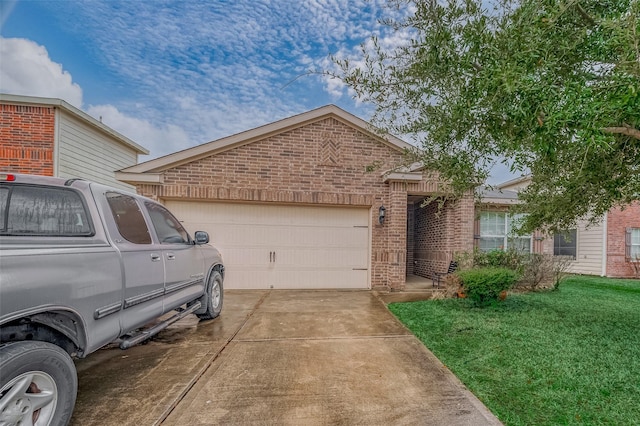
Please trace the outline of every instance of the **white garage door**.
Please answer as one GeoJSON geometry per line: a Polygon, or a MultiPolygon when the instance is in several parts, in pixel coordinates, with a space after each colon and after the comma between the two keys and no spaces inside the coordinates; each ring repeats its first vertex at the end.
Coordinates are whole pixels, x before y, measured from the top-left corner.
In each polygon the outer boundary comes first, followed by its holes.
{"type": "Polygon", "coordinates": [[[369,288],[369,210],[360,208],[321,207],[168,201],[165,205],[183,222],[190,234],[199,229],[209,233],[212,244],[221,251],[226,269],[225,288],[260,289],[270,288],[281,289],[287,288],[306,289],[369,288]]]}

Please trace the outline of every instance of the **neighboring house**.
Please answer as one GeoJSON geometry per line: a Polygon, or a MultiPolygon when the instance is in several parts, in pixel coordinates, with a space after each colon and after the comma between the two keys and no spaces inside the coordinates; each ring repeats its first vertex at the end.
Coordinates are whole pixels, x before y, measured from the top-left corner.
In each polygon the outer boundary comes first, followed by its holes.
{"type": "Polygon", "coordinates": [[[116,180],[114,171],[137,164],[139,154],[149,154],[147,150],[90,116],[60,99],[56,99],[0,94],[0,171],[72,178],[82,178],[133,191],[135,187],[116,180]]]}
{"type": "Polygon", "coordinates": [[[634,277],[636,273],[633,262],[640,258],[640,202],[636,202],[624,209],[616,208],[612,209],[596,223],[588,226],[587,221],[581,221],[576,229],[568,230],[566,234],[558,234],[551,236],[546,236],[538,232],[533,235],[514,238],[509,235],[511,221],[518,219],[507,213],[508,207],[518,201],[517,192],[528,185],[530,177],[523,177],[497,185],[495,190],[484,190],[481,202],[476,207],[476,247],[482,250],[488,250],[496,248],[515,247],[530,252],[574,256],[570,271],[575,273],[616,277],[634,277]]]}
{"type": "Polygon", "coordinates": [[[204,230],[209,232],[212,242],[221,250],[226,266],[225,288],[366,288],[400,290],[404,288],[407,273],[428,276],[434,271],[445,271],[455,251],[470,251],[473,247],[474,206],[472,193],[456,203],[447,203],[438,215],[434,207],[419,208],[425,197],[443,195],[443,189],[436,179],[416,167],[396,168],[406,160],[404,153],[414,147],[392,136],[381,137],[364,121],[335,106],[331,105],[130,167],[116,173],[117,179],[137,187],[139,193],[163,202],[182,220],[189,231],[204,230]]]}

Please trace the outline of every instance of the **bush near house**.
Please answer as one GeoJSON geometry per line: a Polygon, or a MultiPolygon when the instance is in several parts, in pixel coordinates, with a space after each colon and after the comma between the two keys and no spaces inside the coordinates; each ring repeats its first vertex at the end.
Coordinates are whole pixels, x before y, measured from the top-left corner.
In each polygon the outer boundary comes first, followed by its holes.
{"type": "Polygon", "coordinates": [[[505,268],[515,271],[518,277],[515,287],[530,290],[538,290],[542,288],[549,288],[558,289],[561,282],[565,276],[573,258],[569,256],[554,256],[549,254],[531,253],[523,253],[516,250],[496,250],[484,252],[477,249],[472,252],[461,253],[457,254],[456,259],[462,270],[481,267],[496,268],[505,268]]]}
{"type": "Polygon", "coordinates": [[[491,268],[478,268],[461,271],[457,273],[467,297],[479,305],[486,305],[492,302],[497,301],[501,293],[512,288],[518,278],[517,272],[511,269],[490,267],[491,268]]]}

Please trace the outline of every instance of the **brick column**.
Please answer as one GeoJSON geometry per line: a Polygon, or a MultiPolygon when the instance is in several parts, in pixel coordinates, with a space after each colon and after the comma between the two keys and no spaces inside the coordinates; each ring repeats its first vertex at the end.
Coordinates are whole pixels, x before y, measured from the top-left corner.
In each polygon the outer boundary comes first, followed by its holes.
{"type": "Polygon", "coordinates": [[[460,252],[471,252],[474,248],[474,235],[475,211],[474,196],[472,192],[469,192],[455,203],[456,216],[457,222],[453,228],[455,231],[455,236],[452,247],[451,247],[453,254],[460,252]]]}
{"type": "Polygon", "coordinates": [[[407,249],[406,245],[407,233],[407,196],[406,185],[402,182],[392,182],[389,187],[389,206],[387,206],[387,218],[385,222],[385,227],[387,227],[387,245],[389,257],[388,262],[388,284],[391,290],[403,290],[405,285],[406,277],[406,253],[407,249]]]}

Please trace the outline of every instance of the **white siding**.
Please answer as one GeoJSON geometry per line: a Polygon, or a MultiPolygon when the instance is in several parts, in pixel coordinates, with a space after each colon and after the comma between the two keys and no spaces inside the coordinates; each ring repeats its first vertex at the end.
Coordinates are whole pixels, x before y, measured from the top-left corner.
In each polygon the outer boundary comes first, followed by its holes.
{"type": "Polygon", "coordinates": [[[106,134],[63,111],[58,110],[57,123],[58,136],[57,141],[57,176],[65,178],[80,177],[118,188],[124,189],[135,192],[135,186],[129,185],[116,180],[114,172],[121,169],[135,165],[137,161],[137,153],[132,148],[128,147],[106,134]]]}
{"type": "Polygon", "coordinates": [[[602,275],[604,258],[603,260],[603,236],[605,231],[605,227],[602,221],[586,229],[587,221],[580,221],[577,230],[577,247],[576,260],[572,263],[571,272],[582,274],[597,275],[602,275]]]}

